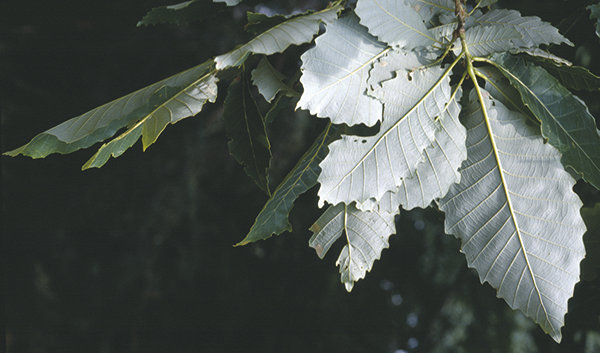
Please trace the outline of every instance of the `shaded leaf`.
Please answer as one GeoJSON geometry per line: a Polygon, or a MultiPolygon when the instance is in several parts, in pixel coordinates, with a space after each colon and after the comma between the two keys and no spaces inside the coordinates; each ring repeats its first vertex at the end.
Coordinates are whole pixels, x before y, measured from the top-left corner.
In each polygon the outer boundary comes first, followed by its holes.
{"type": "Polygon", "coordinates": [[[137,24],[137,26],[147,25],[153,25],[161,23],[172,23],[180,25],[191,23],[195,21],[200,21],[209,16],[213,16],[217,12],[226,9],[226,5],[222,3],[217,3],[210,0],[192,0],[169,6],[162,6],[154,8],[140,21],[137,24]]]}
{"type": "Polygon", "coordinates": [[[379,40],[387,43],[391,46],[402,48],[409,50],[418,47],[431,45],[435,43],[432,35],[428,30],[419,14],[410,6],[403,1],[389,0],[362,0],[357,3],[355,11],[360,18],[360,23],[364,26],[368,28],[368,32],[379,38],[379,40]]]}
{"type": "Polygon", "coordinates": [[[509,51],[513,54],[517,54],[521,53],[528,54],[532,60],[543,62],[552,62],[556,65],[561,65],[572,66],[572,63],[565,59],[559,57],[539,48],[516,48],[509,51]]]}
{"type": "Polygon", "coordinates": [[[265,115],[265,124],[267,125],[273,122],[273,121],[283,110],[291,105],[293,98],[287,96],[282,94],[280,94],[275,100],[272,104],[271,107],[265,115]]]}
{"type": "Polygon", "coordinates": [[[329,124],[325,129],[273,193],[257,217],[247,236],[239,243],[236,246],[242,245],[271,237],[273,234],[278,235],[286,231],[292,231],[292,227],[288,219],[289,214],[296,199],[302,194],[317,184],[317,178],[321,170],[318,165],[326,155],[328,151],[327,145],[336,137],[336,127],[329,124]]]}
{"type": "Polygon", "coordinates": [[[223,117],[225,121],[226,133],[230,140],[228,144],[229,150],[239,163],[243,165],[245,171],[264,192],[271,195],[268,185],[267,169],[269,168],[272,155],[264,121],[250,92],[250,83],[243,71],[241,78],[232,81],[228,89],[228,94],[224,103],[223,117]]]}
{"type": "Polygon", "coordinates": [[[599,38],[600,36],[600,4],[595,4],[597,5],[591,5],[586,8],[591,11],[590,18],[590,19],[594,20],[595,19],[597,20],[596,25],[596,34],[599,38]]]}
{"type": "Polygon", "coordinates": [[[417,167],[414,177],[404,179],[402,185],[394,192],[388,191],[378,203],[371,198],[357,208],[366,211],[375,210],[381,212],[395,213],[400,205],[407,211],[417,207],[425,208],[429,206],[431,202],[445,196],[452,184],[460,182],[460,174],[458,170],[462,162],[468,157],[465,145],[466,130],[459,120],[459,115],[461,108],[458,102],[462,93],[459,89],[456,95],[449,103],[444,117],[441,121],[441,130],[436,133],[433,145],[426,148],[423,153],[424,159],[417,167]]]}
{"type": "Polygon", "coordinates": [[[315,47],[305,52],[301,57],[303,63],[301,68],[302,74],[300,81],[304,87],[304,91],[297,105],[298,108],[308,109],[313,115],[324,118],[330,118],[333,123],[338,124],[344,123],[350,126],[363,123],[368,126],[372,126],[382,119],[382,104],[366,94],[368,73],[371,67],[372,62],[387,51],[385,45],[369,34],[366,28],[358,23],[358,16],[351,14],[328,25],[325,33],[317,38],[315,47]]]}
{"type": "Polygon", "coordinates": [[[503,10],[491,10],[475,21],[484,26],[489,26],[500,25],[517,30],[523,36],[521,40],[513,40],[516,47],[525,48],[535,48],[542,44],[551,44],[549,43],[559,44],[564,43],[573,47],[573,43],[566,38],[559,34],[557,29],[548,23],[540,21],[540,18],[532,16],[522,17],[518,11],[501,9],[503,10]]]}
{"type": "Polygon", "coordinates": [[[219,3],[226,3],[226,5],[232,7],[230,6],[235,6],[241,2],[243,0],[213,0],[214,2],[219,3]]]}
{"type": "Polygon", "coordinates": [[[593,207],[585,207],[580,210],[588,230],[584,236],[583,239],[586,251],[586,256],[581,263],[581,280],[591,281],[598,277],[600,270],[600,203],[598,203],[593,207]]]}
{"type": "Polygon", "coordinates": [[[538,60],[534,58],[535,62],[544,68],[550,74],[560,81],[561,84],[567,88],[578,90],[584,90],[594,92],[600,91],[600,78],[592,73],[586,68],[578,66],[569,66],[557,65],[554,61],[538,60]]]}
{"type": "Polygon", "coordinates": [[[425,148],[432,145],[435,133],[440,129],[439,119],[444,113],[446,103],[450,100],[449,70],[445,71],[438,67],[433,67],[426,70],[417,70],[409,76],[406,72],[399,72],[395,78],[383,82],[381,86],[374,89],[370,94],[384,103],[384,120],[377,135],[364,137],[343,135],[341,139],[330,144],[330,153],[321,164],[322,172],[318,179],[321,184],[319,192],[319,206],[323,205],[325,201],[334,205],[340,202],[349,204],[355,201],[362,203],[371,198],[378,200],[388,191],[395,191],[401,184],[403,179],[413,176],[417,166],[423,159],[422,153],[425,148]]]}
{"type": "Polygon", "coordinates": [[[520,92],[510,84],[509,80],[497,69],[491,65],[489,66],[483,66],[475,69],[477,73],[485,77],[486,81],[484,89],[491,94],[493,98],[499,101],[509,109],[520,113],[529,117],[537,122],[530,110],[524,104],[521,98],[520,92]]]}
{"type": "Polygon", "coordinates": [[[519,91],[523,101],[541,122],[543,136],[563,154],[562,160],[563,166],[570,166],[582,176],[589,183],[600,189],[600,132],[596,126],[595,119],[589,112],[584,102],[577,98],[542,68],[506,53],[493,55],[490,59],[519,91]]]}
{"type": "Polygon", "coordinates": [[[251,33],[256,35],[266,31],[271,28],[284,22],[295,17],[306,15],[304,14],[300,14],[292,16],[278,15],[269,16],[265,14],[248,12],[247,17],[248,22],[245,27],[245,30],[251,33]]]}
{"type": "Polygon", "coordinates": [[[282,52],[290,45],[297,45],[311,41],[314,35],[318,33],[320,22],[330,23],[337,18],[337,14],[342,10],[341,6],[337,5],[318,12],[310,13],[300,16],[296,16],[269,29],[238,48],[215,58],[217,69],[221,70],[231,66],[240,66],[251,53],[270,55],[275,53],[282,52]]]}
{"type": "MultiPolygon", "coordinates": [[[[504,52],[516,47],[513,42],[522,38],[521,34],[513,28],[500,26],[493,26],[487,27],[477,26],[468,29],[465,34],[465,40],[471,55],[476,56],[487,56],[494,53],[504,52]]],[[[453,50],[457,56],[463,48],[459,47],[453,50]]]]}
{"type": "Polygon", "coordinates": [[[215,102],[217,95],[217,78],[209,73],[189,86],[176,88],[167,86],[163,86],[155,92],[144,106],[138,108],[128,115],[128,119],[135,123],[119,136],[110,142],[101,146],[97,153],[88,160],[82,169],[94,167],[100,168],[107,162],[110,156],[117,157],[134,144],[141,135],[144,150],[156,140],[168,124],[173,124],[184,118],[193,116],[200,112],[206,101],[215,102]]]}
{"type": "Polygon", "coordinates": [[[265,57],[259,62],[259,63],[256,69],[253,70],[251,74],[253,83],[258,89],[260,94],[270,103],[279,91],[284,91],[287,95],[294,96],[299,95],[283,82],[286,78],[286,77],[274,68],[271,65],[265,57]]]}
{"type": "Polygon", "coordinates": [[[213,68],[212,60],[195,67],[110,102],[69,120],[36,136],[27,144],[4,154],[11,156],[21,154],[36,158],[43,158],[52,153],[67,154],[105,140],[113,136],[118,130],[143,118],[139,113],[131,114],[137,109],[146,105],[153,94],[160,88],[164,86],[179,87],[181,94],[188,89],[193,89],[213,68]]]}
{"type": "Polygon", "coordinates": [[[498,290],[498,296],[505,299],[511,308],[520,310],[533,319],[559,343],[561,339],[560,331],[575,284],[579,281],[579,264],[585,255],[582,237],[586,229],[579,211],[583,204],[572,190],[575,180],[562,168],[560,151],[545,143],[537,128],[528,126],[524,115],[507,110],[499,101],[492,100],[487,92],[483,91],[485,101],[479,102],[472,97],[463,122],[467,128],[467,145],[468,157],[461,169],[461,182],[452,186],[449,192],[440,202],[439,208],[446,213],[445,229],[447,234],[453,234],[462,241],[461,251],[465,254],[469,266],[476,269],[482,283],[486,281],[498,290]],[[484,118],[482,104],[488,114],[484,118]]]}
{"type": "Polygon", "coordinates": [[[319,257],[323,258],[331,246],[341,235],[345,233],[347,243],[342,250],[336,264],[340,266],[341,280],[345,285],[347,291],[351,291],[355,282],[364,277],[372,268],[374,261],[380,258],[382,250],[389,246],[389,236],[395,233],[394,214],[384,212],[380,213],[374,212],[362,212],[352,205],[341,203],[335,206],[330,206],[310,229],[314,233],[309,242],[309,246],[315,249],[319,257]]]}

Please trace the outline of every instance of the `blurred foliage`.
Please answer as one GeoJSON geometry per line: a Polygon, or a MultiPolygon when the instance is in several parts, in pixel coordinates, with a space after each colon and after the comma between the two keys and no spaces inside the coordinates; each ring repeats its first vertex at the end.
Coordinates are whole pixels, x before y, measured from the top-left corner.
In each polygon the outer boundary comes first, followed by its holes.
{"type": "MultiPolygon", "coordinates": [[[[560,346],[521,313],[510,310],[489,285],[481,285],[473,269],[468,269],[457,239],[443,234],[442,214],[432,209],[403,212],[397,220],[398,233],[366,279],[357,283],[352,293],[345,292],[331,256],[321,262],[308,245],[310,221],[318,218],[315,189],[299,198],[290,217],[295,231],[266,241],[235,248],[231,246],[244,237],[267,198],[229,154],[220,110],[209,104],[205,112],[167,130],[157,144],[143,153],[139,146],[100,170],[79,171],[89,155],[81,151],[67,158],[56,156],[33,162],[28,158],[2,159],[4,256],[6,267],[6,336],[8,352],[419,352],[600,352],[600,277],[576,285],[560,346]]],[[[161,1],[46,2],[0,2],[0,13],[11,13],[0,25],[2,151],[25,142],[30,136],[102,103],[193,66],[248,39],[243,31],[247,10],[275,9],[278,14],[326,6],[326,0],[250,2],[191,25],[134,26],[151,8],[167,4],[161,1]]],[[[268,127],[274,154],[269,180],[276,186],[321,131],[324,122],[291,107],[268,127]]],[[[589,13],[563,25],[576,47],[555,46],[556,53],[600,75],[600,48],[589,13]]],[[[504,1],[497,4],[557,24],[590,1],[504,1]]],[[[297,57],[308,45],[272,57],[270,62],[290,78],[298,66],[297,57]]],[[[583,182],[575,188],[589,209],[600,201],[599,192],[583,182]]],[[[581,94],[595,117],[600,117],[598,94],[581,94]]],[[[596,215],[588,225],[589,235],[600,234],[596,215]]]]}

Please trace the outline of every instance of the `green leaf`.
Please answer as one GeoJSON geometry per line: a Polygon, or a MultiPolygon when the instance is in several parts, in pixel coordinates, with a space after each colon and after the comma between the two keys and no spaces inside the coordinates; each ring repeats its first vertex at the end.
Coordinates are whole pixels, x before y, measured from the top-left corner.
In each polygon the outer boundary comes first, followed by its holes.
{"type": "Polygon", "coordinates": [[[216,3],[226,3],[227,6],[232,7],[230,6],[235,6],[241,2],[243,0],[212,0],[216,3]]]}
{"type": "Polygon", "coordinates": [[[597,20],[596,25],[596,33],[599,38],[600,36],[600,4],[595,4],[597,5],[591,5],[586,8],[591,11],[590,18],[591,20],[595,19],[597,20]]]}
{"type": "Polygon", "coordinates": [[[392,46],[409,50],[418,47],[423,47],[431,45],[435,43],[433,36],[428,30],[421,17],[416,10],[408,5],[404,1],[388,0],[362,0],[357,3],[355,12],[360,18],[360,23],[364,26],[368,28],[368,32],[392,46]]]}
{"type": "Polygon", "coordinates": [[[579,280],[579,263],[586,256],[582,238],[586,229],[580,214],[581,202],[572,189],[575,181],[564,169],[560,162],[561,153],[543,140],[537,128],[526,125],[526,116],[509,110],[482,90],[483,103],[472,96],[463,121],[467,129],[467,145],[468,157],[461,169],[461,182],[452,186],[449,192],[439,203],[439,208],[446,213],[445,229],[447,234],[453,234],[462,241],[461,251],[465,254],[469,267],[476,269],[482,283],[486,281],[498,290],[498,296],[505,299],[511,308],[520,310],[533,319],[559,343],[561,338],[560,330],[575,285],[579,280]]]}
{"type": "Polygon", "coordinates": [[[369,94],[384,103],[384,118],[378,133],[367,137],[343,135],[341,139],[330,144],[330,153],[321,164],[322,172],[318,179],[321,184],[319,192],[319,206],[323,205],[325,201],[333,205],[342,202],[349,204],[353,202],[362,203],[371,198],[378,200],[388,191],[394,191],[402,184],[402,180],[413,176],[418,164],[423,160],[422,151],[433,143],[435,134],[440,128],[439,120],[445,112],[445,105],[450,101],[449,68],[445,71],[438,66],[409,73],[400,71],[395,78],[382,82],[381,87],[375,87],[369,94]]]}
{"type": "Polygon", "coordinates": [[[267,125],[273,122],[273,121],[285,108],[289,107],[293,99],[293,98],[287,96],[280,93],[277,97],[264,117],[265,123],[267,125]]]}
{"type": "Polygon", "coordinates": [[[315,13],[309,13],[302,16],[296,16],[269,29],[240,47],[230,52],[215,58],[217,69],[221,70],[231,66],[240,66],[251,53],[270,55],[275,53],[282,52],[290,45],[299,45],[311,41],[314,35],[318,33],[320,22],[330,23],[337,18],[337,14],[343,9],[341,6],[337,5],[315,13]]]}
{"type": "Polygon", "coordinates": [[[366,94],[368,73],[373,62],[387,51],[385,45],[369,34],[366,28],[360,25],[356,15],[351,14],[328,25],[325,33],[316,39],[316,46],[304,53],[301,57],[303,63],[301,69],[303,73],[300,81],[305,89],[296,107],[310,110],[311,114],[325,118],[329,117],[333,123],[338,124],[344,123],[350,126],[363,123],[368,126],[372,126],[382,119],[382,104],[366,94]]]}
{"type": "Polygon", "coordinates": [[[519,12],[514,10],[491,10],[475,21],[483,26],[490,26],[499,25],[515,29],[523,36],[521,40],[513,40],[516,47],[525,48],[535,48],[542,44],[551,44],[549,43],[559,44],[564,43],[573,47],[573,43],[558,33],[557,29],[548,23],[540,21],[540,18],[531,16],[525,17],[521,17],[519,12]]]}
{"type": "Polygon", "coordinates": [[[352,205],[340,204],[329,207],[310,229],[314,233],[309,242],[309,246],[315,249],[319,257],[323,258],[331,246],[341,235],[345,233],[347,243],[342,250],[336,264],[340,266],[341,280],[345,285],[347,292],[351,291],[355,281],[365,277],[367,271],[371,270],[375,260],[379,259],[383,249],[389,246],[389,236],[395,233],[394,214],[373,212],[362,212],[352,205]]]}
{"type": "Polygon", "coordinates": [[[292,231],[292,227],[288,220],[288,216],[296,199],[302,194],[313,187],[317,184],[317,178],[321,170],[318,165],[328,153],[327,145],[337,136],[336,132],[337,128],[329,124],[323,132],[281,183],[273,193],[257,217],[256,220],[247,236],[239,243],[236,246],[242,245],[271,237],[273,234],[278,235],[286,231],[292,231]]]}
{"type": "MultiPolygon", "coordinates": [[[[487,56],[494,53],[504,52],[516,47],[513,42],[522,38],[521,34],[513,28],[500,26],[492,26],[488,27],[476,26],[467,30],[465,34],[465,40],[471,55],[478,56],[487,56]]],[[[453,50],[457,56],[463,48],[459,47],[453,50]]]]}
{"type": "Polygon", "coordinates": [[[264,121],[250,92],[250,83],[243,71],[241,78],[232,81],[228,89],[228,94],[224,103],[223,117],[225,121],[226,133],[230,140],[228,144],[230,152],[240,164],[244,165],[244,170],[255,182],[258,186],[270,196],[267,171],[270,165],[271,157],[270,144],[267,135],[264,121]]]}
{"type": "Polygon", "coordinates": [[[581,280],[591,281],[598,277],[600,270],[600,203],[598,203],[593,207],[585,207],[581,209],[581,213],[588,229],[583,238],[586,250],[586,256],[581,263],[581,280]]]}
{"type": "MultiPolygon", "coordinates": [[[[120,129],[142,118],[139,114],[131,114],[135,110],[146,105],[153,94],[160,88],[164,86],[179,87],[182,95],[189,90],[194,90],[195,85],[202,81],[207,74],[212,70],[213,64],[212,60],[168,78],[94,109],[77,117],[71,119],[36,136],[27,144],[4,154],[11,156],[21,154],[36,158],[43,158],[52,153],[67,154],[92,145],[98,142],[103,141],[111,137],[120,129]]],[[[214,92],[216,96],[216,86],[214,92]]]]}
{"type": "Polygon", "coordinates": [[[278,15],[269,16],[261,13],[257,13],[247,12],[247,18],[248,22],[245,27],[245,30],[255,35],[259,34],[268,30],[292,18],[300,16],[304,16],[306,14],[300,14],[292,16],[278,15]]]}
{"type": "Polygon", "coordinates": [[[551,62],[555,65],[559,65],[572,66],[572,63],[567,60],[552,54],[546,51],[539,48],[517,48],[509,51],[513,54],[518,54],[523,53],[529,55],[531,60],[547,63],[551,62]]]}
{"type": "Polygon", "coordinates": [[[530,110],[524,104],[521,98],[520,92],[510,84],[509,80],[497,69],[489,64],[475,69],[477,73],[484,77],[486,81],[484,89],[491,94],[493,98],[499,101],[511,110],[520,112],[520,113],[529,117],[537,122],[530,110]]]}
{"type": "Polygon", "coordinates": [[[402,185],[394,192],[388,191],[378,203],[375,199],[370,199],[357,207],[364,211],[373,211],[395,213],[400,205],[406,210],[410,210],[416,207],[427,208],[431,202],[445,196],[452,184],[460,182],[460,175],[458,171],[463,161],[468,157],[465,145],[466,130],[459,120],[459,115],[461,108],[458,103],[462,93],[459,87],[457,94],[448,104],[446,112],[441,120],[441,129],[436,133],[433,145],[426,148],[423,153],[424,160],[417,168],[413,177],[404,179],[402,185]]]}
{"type": "Polygon", "coordinates": [[[260,94],[270,103],[277,94],[278,92],[283,91],[290,96],[296,96],[298,94],[285,84],[282,80],[288,79],[282,74],[273,68],[266,58],[265,56],[259,63],[256,69],[253,70],[251,74],[253,83],[258,89],[260,94]]]}
{"type": "Polygon", "coordinates": [[[589,112],[584,102],[577,98],[542,68],[509,54],[497,54],[489,58],[519,91],[523,101],[541,122],[543,136],[548,139],[549,143],[558,149],[563,155],[562,162],[564,166],[570,166],[581,175],[588,182],[600,190],[600,135],[593,116],[589,112]]]}
{"type": "Polygon", "coordinates": [[[137,26],[147,25],[153,25],[163,23],[172,23],[180,25],[191,23],[195,21],[200,21],[209,16],[213,16],[217,12],[226,9],[225,4],[221,3],[217,4],[211,0],[192,0],[169,6],[162,6],[154,8],[140,21],[137,24],[137,26]]]}
{"type": "Polygon", "coordinates": [[[543,67],[546,71],[559,80],[561,84],[567,88],[578,90],[584,90],[592,92],[596,92],[600,91],[600,78],[592,73],[584,67],[576,66],[568,66],[558,65],[552,61],[534,59],[536,63],[543,67]]]}

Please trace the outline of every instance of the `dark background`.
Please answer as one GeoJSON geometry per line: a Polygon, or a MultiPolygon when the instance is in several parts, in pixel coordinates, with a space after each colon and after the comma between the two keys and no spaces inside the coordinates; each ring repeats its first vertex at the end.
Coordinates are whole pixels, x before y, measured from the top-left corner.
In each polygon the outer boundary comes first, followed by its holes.
{"type": "MultiPolygon", "coordinates": [[[[155,144],[142,154],[140,143],[99,169],[79,170],[96,149],[40,159],[2,157],[2,223],[7,347],[10,352],[403,352],[600,352],[600,280],[580,282],[570,303],[562,345],[558,345],[533,322],[508,307],[488,284],[481,285],[474,270],[468,269],[457,239],[443,234],[443,215],[431,209],[406,212],[398,219],[398,233],[366,279],[357,282],[351,294],[345,291],[334,263],[341,244],[321,261],[308,245],[309,227],[319,216],[315,189],[298,199],[290,217],[295,231],[242,247],[231,246],[243,239],[267,199],[228,153],[221,108],[226,85],[220,84],[219,100],[195,117],[168,127],[155,144]]],[[[43,131],[81,113],[223,53],[249,38],[243,31],[246,10],[255,11],[254,6],[240,7],[187,26],[163,25],[136,28],[136,23],[153,7],[173,4],[159,0],[97,1],[4,1],[0,3],[0,59],[2,152],[19,147],[43,131]]],[[[322,120],[290,109],[269,128],[274,154],[270,179],[276,187],[319,132],[322,120]]],[[[554,47],[556,53],[600,75],[600,45],[587,11],[576,23],[573,16],[559,26],[576,47],[554,47]]],[[[500,1],[499,5],[537,16],[556,25],[583,6],[584,1],[500,1]]],[[[263,4],[283,12],[325,7],[326,1],[272,1],[263,4]]],[[[299,55],[307,45],[273,57],[271,62],[286,72],[297,68],[299,55]]],[[[597,190],[581,182],[575,187],[588,207],[600,201],[597,190]]],[[[586,101],[594,117],[600,117],[599,93],[575,92],[586,101]]]]}

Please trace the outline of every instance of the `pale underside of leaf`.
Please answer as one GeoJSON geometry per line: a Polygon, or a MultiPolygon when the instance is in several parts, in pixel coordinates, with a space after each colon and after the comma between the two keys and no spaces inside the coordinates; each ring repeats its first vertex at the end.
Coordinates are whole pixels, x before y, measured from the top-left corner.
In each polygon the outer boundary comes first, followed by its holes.
{"type": "Polygon", "coordinates": [[[532,318],[558,342],[561,337],[560,329],[563,324],[568,302],[579,279],[579,264],[585,254],[582,237],[586,229],[579,211],[583,204],[572,190],[575,181],[564,169],[560,162],[560,152],[545,142],[537,128],[528,126],[523,115],[506,109],[499,101],[492,100],[487,92],[482,90],[487,119],[483,116],[482,105],[472,96],[463,121],[467,129],[467,144],[468,158],[461,168],[461,182],[452,186],[438,206],[446,213],[445,229],[448,234],[453,234],[462,240],[462,251],[466,256],[469,267],[476,269],[482,282],[488,281],[513,309],[519,309],[532,318]]]}
{"type": "Polygon", "coordinates": [[[519,11],[502,9],[500,10],[491,10],[475,21],[484,26],[490,26],[499,25],[517,30],[523,37],[519,40],[513,40],[516,47],[523,48],[534,48],[544,44],[546,45],[551,43],[558,44],[564,43],[573,47],[573,43],[559,33],[557,29],[548,23],[540,21],[540,18],[531,16],[521,17],[519,11]]]}
{"type": "Polygon", "coordinates": [[[595,19],[596,21],[596,34],[600,39],[600,4],[595,4],[597,5],[590,5],[586,8],[591,11],[590,15],[590,19],[595,19]]]}
{"type": "MultiPolygon", "coordinates": [[[[494,26],[487,27],[477,26],[468,29],[465,34],[465,39],[470,55],[483,57],[494,53],[507,51],[511,49],[515,48],[514,41],[522,38],[521,34],[512,27],[494,26]]],[[[455,55],[458,55],[462,49],[461,47],[454,49],[455,55]]]]}
{"type": "Polygon", "coordinates": [[[545,59],[550,60],[559,65],[572,66],[572,63],[567,60],[552,54],[546,51],[539,48],[516,48],[509,51],[514,54],[524,53],[535,58],[541,58],[545,59]]]}
{"type": "Polygon", "coordinates": [[[303,193],[317,184],[317,178],[320,172],[319,164],[328,152],[327,146],[335,135],[336,127],[329,124],[323,132],[281,183],[273,193],[257,217],[247,236],[239,243],[236,246],[245,244],[270,237],[274,234],[278,235],[286,231],[292,231],[292,225],[289,223],[288,216],[296,199],[303,193]]]}
{"type": "Polygon", "coordinates": [[[388,191],[395,191],[401,184],[403,179],[413,177],[418,164],[423,160],[422,152],[427,147],[432,145],[435,133],[440,129],[440,119],[445,111],[445,105],[450,100],[449,70],[445,71],[437,66],[424,70],[418,70],[412,73],[409,80],[408,72],[399,72],[395,78],[383,82],[381,87],[375,88],[370,94],[384,103],[384,120],[377,135],[365,137],[344,135],[341,139],[330,144],[330,153],[321,164],[322,172],[318,179],[321,184],[319,192],[319,206],[323,205],[325,201],[334,205],[340,202],[348,204],[353,202],[362,203],[371,198],[378,200],[388,191]]]}
{"type": "Polygon", "coordinates": [[[357,207],[364,211],[397,212],[399,205],[406,210],[410,210],[416,207],[426,208],[433,201],[445,196],[452,184],[460,182],[460,174],[458,170],[462,162],[468,157],[465,145],[466,130],[459,120],[459,115],[461,108],[458,102],[461,97],[460,87],[459,91],[448,104],[446,113],[441,121],[441,130],[436,133],[433,145],[426,148],[423,153],[423,162],[417,166],[414,177],[404,179],[402,185],[394,192],[389,191],[383,195],[382,199],[378,202],[371,198],[357,207]]]}
{"type": "Polygon", "coordinates": [[[212,0],[217,3],[222,2],[226,3],[226,5],[232,7],[230,6],[235,6],[241,2],[243,0],[212,0]]]}
{"type": "Polygon", "coordinates": [[[333,123],[338,124],[344,123],[350,126],[363,123],[368,126],[372,126],[382,119],[382,104],[366,94],[368,74],[373,62],[387,51],[386,46],[368,33],[366,28],[360,25],[356,15],[351,14],[328,25],[324,34],[317,38],[315,47],[304,53],[301,57],[303,63],[301,68],[302,74],[300,81],[304,87],[304,91],[297,105],[298,108],[307,109],[314,115],[324,118],[330,118],[333,123]]]}
{"type": "Polygon", "coordinates": [[[341,6],[337,5],[318,12],[309,14],[305,16],[298,16],[275,26],[259,35],[240,47],[228,53],[216,57],[215,60],[217,69],[221,70],[231,66],[238,66],[242,64],[245,59],[250,53],[270,55],[275,53],[282,52],[291,45],[298,45],[312,41],[313,36],[318,33],[320,22],[331,23],[337,18],[338,12],[342,10],[341,6]]]}
{"type": "Polygon", "coordinates": [[[35,158],[43,158],[52,153],[67,154],[83,148],[89,147],[95,143],[105,140],[111,137],[120,129],[137,120],[138,116],[129,116],[134,110],[147,104],[150,97],[160,88],[164,86],[177,87],[186,87],[191,85],[210,71],[212,64],[212,60],[168,78],[96,108],[77,117],[71,119],[36,136],[27,144],[15,150],[4,153],[13,157],[20,153],[35,158]]]}
{"type": "Polygon", "coordinates": [[[408,5],[402,0],[398,1],[394,0],[362,0],[358,2],[355,12],[360,18],[360,23],[368,28],[369,32],[377,37],[382,41],[392,46],[408,50],[420,47],[425,47],[435,43],[433,37],[425,25],[421,16],[415,9],[408,5]]]}
{"type": "Polygon", "coordinates": [[[389,236],[395,233],[394,214],[383,212],[363,212],[357,209],[353,204],[349,205],[341,203],[335,206],[330,206],[310,229],[314,233],[309,242],[309,246],[315,249],[319,257],[323,258],[333,243],[345,233],[347,243],[342,250],[336,264],[340,266],[341,280],[345,285],[347,291],[351,291],[355,282],[364,277],[372,268],[374,261],[380,258],[382,250],[389,246],[389,236]]]}
{"type": "Polygon", "coordinates": [[[490,59],[519,91],[523,101],[540,121],[542,128],[542,133],[549,143],[557,148],[563,155],[562,162],[565,167],[570,166],[581,175],[589,183],[600,189],[600,132],[597,127],[594,117],[590,114],[584,102],[576,97],[547,72],[542,68],[506,53],[493,55],[490,59]]]}
{"type": "Polygon", "coordinates": [[[454,0],[406,0],[405,2],[410,6],[420,15],[422,19],[426,24],[430,22],[435,16],[441,16],[450,14],[454,15],[454,8],[455,4],[454,0]]]}
{"type": "Polygon", "coordinates": [[[266,57],[263,57],[256,68],[251,72],[253,84],[258,88],[260,94],[270,103],[277,94],[277,93],[281,91],[290,92],[287,94],[292,95],[296,94],[282,81],[286,79],[286,77],[274,68],[268,61],[266,57]]]}

